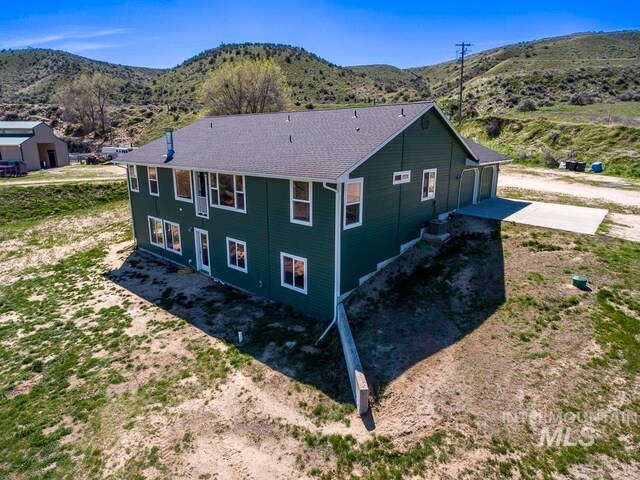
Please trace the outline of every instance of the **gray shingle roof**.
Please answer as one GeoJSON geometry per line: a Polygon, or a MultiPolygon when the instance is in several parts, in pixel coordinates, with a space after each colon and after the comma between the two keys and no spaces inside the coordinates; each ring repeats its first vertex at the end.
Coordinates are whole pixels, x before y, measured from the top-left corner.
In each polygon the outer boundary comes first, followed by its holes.
{"type": "MultiPolygon", "coordinates": [[[[264,176],[335,181],[352,167],[373,153],[435,105],[432,101],[416,103],[306,111],[208,117],[173,132],[174,155],[172,160],[166,161],[167,145],[163,137],[118,158],[118,163],[127,163],[264,176]]],[[[469,155],[475,158],[474,151],[467,146],[469,155]]]]}
{"type": "Polygon", "coordinates": [[[481,144],[466,138],[463,138],[468,147],[474,154],[479,164],[495,163],[500,162],[507,162],[511,161],[511,158],[481,145],[481,144]]]}
{"type": "Polygon", "coordinates": [[[319,180],[335,180],[348,169],[389,140],[433,106],[432,102],[409,104],[323,110],[207,117],[173,133],[175,154],[171,161],[166,162],[166,142],[164,137],[118,158],[117,162],[211,170],[255,175],[309,178],[319,180]]]}

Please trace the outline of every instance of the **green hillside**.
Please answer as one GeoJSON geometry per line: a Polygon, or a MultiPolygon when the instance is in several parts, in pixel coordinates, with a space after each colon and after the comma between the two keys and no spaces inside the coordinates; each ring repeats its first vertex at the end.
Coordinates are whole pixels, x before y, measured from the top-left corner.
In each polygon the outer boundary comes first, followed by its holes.
{"type": "MultiPolygon", "coordinates": [[[[559,157],[578,154],[585,159],[603,159],[616,166],[615,171],[628,175],[639,175],[637,164],[639,156],[636,133],[640,116],[640,31],[605,33],[583,33],[510,45],[469,55],[465,61],[464,132],[477,140],[489,142],[497,149],[528,161],[550,155],[559,157]],[[484,125],[499,118],[507,127],[494,136],[487,137],[484,125]],[[546,130],[559,131],[566,142],[549,142],[537,132],[546,130]]],[[[171,69],[150,69],[110,64],[59,51],[36,49],[0,51],[0,119],[35,119],[47,121],[74,144],[74,149],[93,148],[93,140],[74,136],[77,129],[65,122],[57,105],[52,104],[58,89],[81,73],[101,72],[118,79],[121,86],[116,107],[115,127],[110,143],[141,144],[161,134],[166,126],[183,126],[204,114],[198,100],[199,87],[210,72],[223,64],[261,58],[272,58],[282,67],[291,88],[293,106],[298,109],[436,99],[446,112],[457,103],[459,65],[454,60],[431,66],[403,69],[390,65],[337,66],[299,47],[271,44],[224,44],[201,53],[171,69]]]]}
{"type": "Polygon", "coordinates": [[[78,75],[85,73],[91,74],[99,72],[114,77],[122,82],[122,102],[147,103],[151,100],[150,82],[160,74],[163,70],[117,65],[93,60],[61,51],[40,49],[27,49],[23,50],[0,50],[0,103],[18,103],[45,104],[51,102],[54,95],[60,87],[78,75]]]}

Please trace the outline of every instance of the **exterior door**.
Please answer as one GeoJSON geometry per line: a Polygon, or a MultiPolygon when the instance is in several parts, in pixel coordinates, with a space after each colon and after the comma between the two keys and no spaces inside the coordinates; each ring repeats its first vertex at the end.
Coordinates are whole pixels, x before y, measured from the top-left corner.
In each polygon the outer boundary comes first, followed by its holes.
{"type": "Polygon", "coordinates": [[[480,190],[480,200],[484,200],[492,197],[492,191],[494,172],[494,168],[491,166],[483,168],[481,173],[480,190]]]}
{"type": "Polygon", "coordinates": [[[56,167],[57,165],[56,155],[55,150],[47,150],[48,164],[49,167],[56,167]]]}
{"type": "Polygon", "coordinates": [[[196,228],[194,228],[196,257],[196,266],[198,271],[202,271],[210,274],[211,272],[210,265],[208,233],[207,231],[196,228]]]}
{"type": "Polygon", "coordinates": [[[209,217],[208,194],[208,174],[205,172],[194,172],[195,196],[195,200],[196,216],[207,218],[209,217]]]}

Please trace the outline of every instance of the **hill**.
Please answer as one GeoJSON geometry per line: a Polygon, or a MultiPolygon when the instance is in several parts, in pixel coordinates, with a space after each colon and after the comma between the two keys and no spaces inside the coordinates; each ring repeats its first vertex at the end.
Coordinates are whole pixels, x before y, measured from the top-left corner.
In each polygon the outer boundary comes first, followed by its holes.
{"type": "MultiPolygon", "coordinates": [[[[586,104],[612,101],[640,100],[640,31],[604,33],[583,33],[509,45],[469,55],[465,60],[465,108],[473,115],[499,114],[516,109],[528,109],[560,103],[586,104]]],[[[427,83],[433,97],[456,103],[459,80],[459,64],[454,60],[434,65],[401,70],[394,67],[375,65],[350,67],[365,77],[409,91],[415,89],[417,77],[427,83]]]]}
{"type": "MultiPolygon", "coordinates": [[[[142,143],[159,135],[166,126],[179,127],[196,119],[203,114],[197,95],[199,87],[209,72],[223,64],[249,59],[272,58],[281,66],[291,87],[294,107],[302,109],[333,106],[436,99],[446,111],[457,102],[459,65],[454,60],[430,66],[402,69],[389,65],[371,65],[340,67],[301,48],[287,45],[246,43],[220,46],[203,52],[170,69],[149,69],[101,62],[59,51],[37,49],[0,51],[0,118],[38,119],[48,121],[63,135],[75,142],[74,148],[83,148],[92,139],[76,138],[75,126],[64,123],[59,107],[52,104],[58,88],[81,73],[102,72],[121,81],[114,134],[110,142],[123,144],[142,143]]],[[[462,128],[476,140],[490,141],[505,153],[524,152],[522,157],[537,158],[549,150],[556,155],[565,155],[559,142],[549,142],[532,131],[540,122],[519,121],[510,123],[512,129],[522,125],[523,133],[512,138],[488,138],[483,132],[483,125],[494,120],[541,113],[555,130],[570,131],[570,127],[556,126],[557,122],[567,122],[561,107],[570,109],[573,124],[584,125],[591,143],[571,146],[588,160],[598,142],[598,132],[592,130],[593,125],[609,125],[611,129],[631,128],[630,143],[618,146],[625,152],[624,163],[640,155],[639,148],[634,142],[638,128],[637,108],[623,109],[630,116],[618,117],[616,105],[640,102],[640,31],[605,33],[583,33],[509,45],[469,55],[465,61],[464,113],[470,124],[462,128]],[[602,105],[600,116],[582,115],[579,109],[585,105],[602,105]]],[[[636,172],[636,167],[620,171],[636,172]]]]}
{"type": "Polygon", "coordinates": [[[0,103],[17,103],[46,104],[52,102],[54,95],[60,87],[80,74],[104,73],[123,82],[122,98],[135,103],[148,103],[151,99],[149,83],[164,70],[119,65],[93,60],[61,51],[41,49],[27,49],[23,50],[0,50],[0,103]]]}

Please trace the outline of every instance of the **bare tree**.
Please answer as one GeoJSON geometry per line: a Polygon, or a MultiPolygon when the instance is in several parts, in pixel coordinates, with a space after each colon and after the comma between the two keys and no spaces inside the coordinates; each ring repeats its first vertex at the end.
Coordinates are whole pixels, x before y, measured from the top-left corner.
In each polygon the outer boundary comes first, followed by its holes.
{"type": "Polygon", "coordinates": [[[84,74],[63,87],[57,95],[57,100],[63,107],[66,115],[71,120],[81,123],[87,133],[92,132],[97,136],[105,138],[111,129],[112,113],[112,104],[118,88],[118,81],[101,73],[90,75],[84,74]]]}
{"type": "Polygon", "coordinates": [[[235,65],[227,64],[211,72],[203,84],[201,90],[201,99],[211,114],[227,114],[254,113],[283,110],[290,105],[290,90],[286,82],[286,78],[279,65],[273,60],[259,60],[257,61],[246,61],[235,65]]]}

